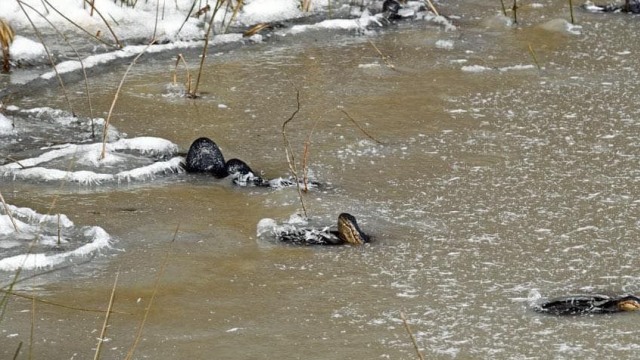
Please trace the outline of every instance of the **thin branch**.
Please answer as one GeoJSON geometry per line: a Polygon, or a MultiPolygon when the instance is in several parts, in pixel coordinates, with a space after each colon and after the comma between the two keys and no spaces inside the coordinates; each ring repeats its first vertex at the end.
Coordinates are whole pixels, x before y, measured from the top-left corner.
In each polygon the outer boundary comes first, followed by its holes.
{"type": "Polygon", "coordinates": [[[350,114],[345,111],[346,110],[341,109],[342,112],[346,115],[348,119],[352,121],[355,126],[365,135],[370,139],[377,143],[377,144],[384,145],[384,143],[383,142],[378,140],[366,132],[350,115],[350,114]]]}
{"type": "Polygon", "coordinates": [[[282,133],[284,141],[286,158],[290,169],[294,177],[296,184],[296,186],[301,204],[305,217],[307,217],[306,207],[303,200],[302,190],[300,184],[299,178],[297,173],[297,169],[295,164],[295,160],[291,146],[286,134],[286,126],[289,122],[293,120],[298,113],[300,109],[300,92],[296,87],[296,110],[292,114],[287,120],[283,122],[282,129],[282,133]]]}
{"type": "Polygon", "coordinates": [[[400,315],[400,316],[403,322],[405,329],[410,337],[413,344],[415,350],[420,360],[424,360],[424,357],[420,351],[416,340],[411,330],[403,312],[401,310],[400,315]]]}
{"type": "Polygon", "coordinates": [[[430,8],[433,13],[437,16],[439,16],[439,14],[435,7],[431,1],[432,0],[425,0],[425,2],[430,8]]]}

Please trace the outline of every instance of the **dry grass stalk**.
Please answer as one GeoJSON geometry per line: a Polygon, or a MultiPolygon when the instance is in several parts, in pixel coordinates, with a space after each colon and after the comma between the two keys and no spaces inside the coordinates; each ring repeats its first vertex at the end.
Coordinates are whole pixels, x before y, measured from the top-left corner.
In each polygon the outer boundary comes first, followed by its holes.
{"type": "Polygon", "coordinates": [[[74,52],[81,66],[85,87],[90,114],[92,138],[95,138],[94,120],[93,111],[91,100],[91,95],[90,90],[88,84],[88,78],[84,64],[80,55],[73,45],[69,41],[66,35],[59,30],[47,17],[39,12],[35,8],[25,3],[23,4],[28,7],[33,11],[44,19],[54,30],[57,33],[62,37],[65,42],[74,52]]]}
{"type": "Polygon", "coordinates": [[[432,2],[431,0],[424,0],[425,2],[429,7],[433,13],[437,16],[439,16],[439,14],[432,2]]]}
{"type": "Polygon", "coordinates": [[[122,48],[123,46],[110,25],[106,19],[103,16],[100,11],[99,11],[92,5],[93,0],[83,0],[88,3],[91,1],[92,10],[96,10],[95,11],[104,23],[107,28],[114,38],[114,40],[119,48],[122,48]]]}
{"type": "Polygon", "coordinates": [[[26,16],[36,35],[40,41],[46,53],[50,63],[54,70],[57,79],[62,89],[64,98],[65,98],[72,113],[75,118],[75,113],[72,106],[62,79],[55,65],[54,59],[45,43],[41,33],[35,25],[24,7],[25,4],[19,0],[17,2],[25,16],[26,16]]]}
{"type": "Polygon", "coordinates": [[[311,141],[311,136],[317,125],[319,121],[319,118],[314,124],[312,128],[307,136],[305,140],[303,152],[302,166],[303,178],[303,189],[302,189],[305,193],[308,192],[308,163],[309,149],[311,141]]]}
{"type": "Polygon", "coordinates": [[[103,131],[102,148],[101,153],[99,159],[102,160],[106,157],[106,144],[108,136],[108,129],[113,111],[125,80],[128,74],[137,61],[148,49],[154,41],[153,39],[133,60],[127,68],[119,84],[115,94],[106,119],[103,127],[103,131]]]}
{"type": "Polygon", "coordinates": [[[346,110],[341,109],[341,110],[347,117],[350,121],[352,121],[355,126],[364,134],[370,139],[378,144],[383,145],[384,145],[384,143],[378,140],[366,132],[350,115],[350,114],[345,111],[346,110]]]}
{"type": "Polygon", "coordinates": [[[197,98],[197,93],[199,86],[200,80],[203,72],[204,62],[205,61],[209,43],[213,30],[213,23],[216,15],[219,10],[222,6],[227,0],[217,0],[212,14],[210,19],[205,37],[205,43],[203,47],[203,50],[200,63],[198,75],[196,81],[195,87],[193,92],[193,96],[197,98]]]}
{"type": "Polygon", "coordinates": [[[531,45],[532,44],[528,44],[528,48],[531,55],[539,71],[540,69],[541,71],[541,67],[539,63],[535,52],[531,45]]]}
{"type": "Polygon", "coordinates": [[[303,12],[307,12],[310,11],[311,1],[312,0],[301,0],[301,9],[303,12]]]}
{"type": "Polygon", "coordinates": [[[16,233],[18,233],[20,232],[13,216],[8,206],[5,201],[4,197],[3,197],[1,191],[0,194],[0,200],[2,203],[4,207],[6,213],[15,229],[16,233]]]}
{"type": "Polygon", "coordinates": [[[186,83],[187,91],[187,96],[189,97],[193,97],[193,93],[192,95],[191,90],[192,77],[187,63],[182,54],[178,54],[174,68],[173,79],[173,84],[176,85],[177,83],[177,70],[178,66],[180,63],[184,64],[187,74],[187,79],[186,83]]]}
{"type": "Polygon", "coordinates": [[[111,313],[111,310],[113,306],[117,284],[119,276],[120,268],[116,273],[114,282],[107,309],[106,313],[105,318],[98,342],[96,350],[94,357],[94,360],[99,359],[101,350],[102,342],[103,344],[106,334],[106,332],[110,317],[111,313]]]}
{"type": "Polygon", "coordinates": [[[403,312],[401,310],[400,315],[400,316],[403,322],[405,329],[410,337],[413,344],[415,350],[420,360],[424,360],[424,357],[420,351],[416,340],[411,330],[403,312]]]}
{"type": "Polygon", "coordinates": [[[23,343],[24,342],[20,341],[16,350],[14,354],[13,359],[14,360],[18,359],[19,353],[20,355],[21,348],[23,344],[23,343]]]}
{"type": "Polygon", "coordinates": [[[3,19],[0,19],[0,44],[2,48],[3,58],[3,72],[7,74],[10,70],[10,46],[14,39],[15,33],[13,29],[8,22],[3,19]]]}
{"type": "Polygon", "coordinates": [[[283,141],[284,139],[285,153],[289,168],[293,175],[301,204],[303,211],[305,217],[309,217],[307,215],[306,207],[304,203],[303,197],[296,165],[295,160],[291,146],[286,134],[286,125],[295,118],[300,109],[300,92],[296,88],[296,102],[297,106],[295,111],[292,114],[287,120],[283,122],[282,129],[283,141]]]}
{"type": "MultiPolygon", "coordinates": [[[[86,312],[101,313],[105,313],[105,310],[97,309],[92,309],[76,307],[57,303],[47,300],[42,299],[32,296],[23,294],[8,290],[0,289],[0,292],[9,295],[17,297],[26,299],[51,306],[63,308],[71,310],[81,311],[86,312]]],[[[127,315],[131,315],[131,313],[123,312],[113,310],[112,313],[127,315]]]]}
{"type": "Polygon", "coordinates": [[[506,18],[507,14],[506,7],[504,3],[504,0],[500,0],[503,14],[506,18]]]}
{"type": "Polygon", "coordinates": [[[394,65],[391,63],[390,58],[382,53],[379,49],[371,40],[367,40],[369,43],[376,51],[380,56],[383,61],[387,67],[393,70],[396,70],[394,65]]]}
{"type": "MultiPolygon", "coordinates": [[[[570,16],[571,20],[571,24],[575,24],[575,22],[573,10],[572,0],[569,0],[570,16]]],[[[628,2],[627,3],[628,5],[628,2]]]]}
{"type": "Polygon", "coordinates": [[[514,18],[514,24],[517,24],[517,11],[518,7],[517,4],[517,0],[514,0],[512,9],[514,18]]]}
{"type": "Polygon", "coordinates": [[[128,352],[124,360],[131,360],[133,357],[136,348],[141,338],[144,327],[155,298],[157,294],[159,288],[160,280],[165,271],[167,266],[170,253],[171,253],[172,247],[176,240],[180,225],[179,227],[179,223],[176,227],[174,234],[169,247],[166,252],[161,266],[156,277],[153,291],[148,305],[145,310],[144,316],[141,320],[134,342],[128,352]]]}
{"type": "Polygon", "coordinates": [[[90,114],[91,128],[92,138],[95,138],[94,118],[92,104],[91,99],[91,95],[88,83],[88,77],[84,63],[80,55],[76,49],[69,41],[66,35],[60,31],[53,23],[51,23],[47,17],[39,12],[31,6],[25,3],[24,5],[28,7],[42,17],[64,40],[67,45],[73,50],[80,64],[82,69],[85,88],[89,109],[90,114]]]}
{"type": "Polygon", "coordinates": [[[35,300],[32,300],[31,317],[29,347],[28,355],[28,359],[32,359],[33,357],[34,334],[36,314],[35,300]]]}
{"type": "MultiPolygon", "coordinates": [[[[110,47],[114,47],[114,45],[103,40],[99,37],[93,34],[74,22],[69,18],[59,11],[54,7],[50,4],[48,0],[42,0],[47,4],[59,15],[73,25],[82,31],[95,40],[105,45],[110,47]]],[[[121,46],[119,42],[118,42],[116,37],[116,41],[120,48],[121,46]]],[[[115,34],[112,35],[115,37],[115,34]]]]}

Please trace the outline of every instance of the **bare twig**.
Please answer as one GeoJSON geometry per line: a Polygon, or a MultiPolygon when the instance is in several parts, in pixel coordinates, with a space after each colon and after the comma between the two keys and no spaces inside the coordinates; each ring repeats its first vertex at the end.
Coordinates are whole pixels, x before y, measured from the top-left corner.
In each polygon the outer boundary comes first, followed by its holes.
{"type": "Polygon", "coordinates": [[[116,289],[119,276],[120,268],[116,273],[112,290],[109,301],[105,318],[101,332],[98,341],[95,354],[94,356],[94,360],[99,359],[101,350],[102,342],[103,344],[106,334],[106,332],[110,317],[112,307],[114,302],[115,294],[116,289]]]}
{"type": "Polygon", "coordinates": [[[405,329],[410,337],[413,344],[415,350],[420,360],[424,360],[424,357],[420,351],[416,340],[411,330],[403,312],[401,310],[400,315],[400,316],[403,322],[405,329]]]}
{"type": "Polygon", "coordinates": [[[517,4],[517,0],[514,0],[512,9],[514,18],[514,24],[517,24],[517,11],[518,7],[517,4]]]}
{"type": "Polygon", "coordinates": [[[504,0],[500,0],[503,14],[506,17],[507,16],[506,7],[504,3],[504,0]]]}
{"type": "Polygon", "coordinates": [[[348,119],[352,121],[357,128],[365,135],[370,139],[377,143],[381,145],[384,145],[384,143],[380,141],[373,137],[369,134],[352,118],[349,113],[348,113],[343,109],[340,110],[346,115],[348,119]]]}
{"type": "Polygon", "coordinates": [[[300,109],[300,92],[296,87],[296,110],[292,114],[287,120],[283,122],[282,128],[282,132],[284,143],[285,149],[285,153],[289,167],[289,168],[293,175],[296,183],[296,186],[301,204],[305,217],[307,217],[306,207],[303,200],[302,192],[295,162],[295,160],[291,146],[286,134],[286,125],[291,121],[292,121],[299,111],[300,109]]]}
{"type": "Polygon", "coordinates": [[[169,247],[166,252],[164,257],[163,262],[156,277],[154,287],[149,303],[141,320],[134,342],[128,352],[125,360],[129,360],[132,359],[136,348],[141,338],[144,327],[151,308],[158,291],[161,278],[166,269],[170,253],[171,253],[172,247],[175,242],[180,225],[179,227],[179,223],[176,227],[174,234],[169,247]]]}
{"type": "MultiPolygon", "coordinates": [[[[100,11],[98,11],[91,3],[92,7],[92,10],[96,10],[95,11],[104,23],[109,31],[110,31],[115,41],[119,48],[122,48],[123,46],[110,25],[106,19],[103,16],[100,11]]],[[[92,0],[83,0],[88,3],[90,2],[88,1],[94,1],[92,0]]]]}

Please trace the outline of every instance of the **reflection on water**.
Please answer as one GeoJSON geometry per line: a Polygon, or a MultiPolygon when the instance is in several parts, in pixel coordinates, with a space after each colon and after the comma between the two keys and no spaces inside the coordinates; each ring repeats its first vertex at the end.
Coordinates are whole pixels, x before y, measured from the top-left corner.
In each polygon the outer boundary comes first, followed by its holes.
{"type": "MultiPolygon", "coordinates": [[[[374,242],[361,247],[316,247],[266,246],[255,238],[256,223],[266,217],[282,220],[301,209],[295,191],[233,187],[229,182],[185,174],[158,185],[115,188],[111,193],[52,191],[30,198],[39,191],[3,179],[3,193],[9,202],[43,209],[58,195],[57,208],[82,224],[98,224],[118,239],[114,246],[123,251],[95,259],[104,270],[93,277],[53,278],[39,289],[54,302],[104,309],[115,272],[120,271],[116,308],[129,314],[113,314],[105,357],[120,358],[129,348],[166,253],[170,255],[137,354],[149,358],[328,358],[409,358],[416,356],[399,314],[405,314],[424,354],[430,358],[520,358],[631,357],[637,347],[635,315],[558,318],[532,313],[526,300],[531,292],[549,296],[578,292],[639,291],[634,270],[640,228],[638,203],[639,109],[632,103],[639,79],[633,63],[638,44],[613,40],[634,38],[638,19],[579,12],[580,35],[537,27],[565,12],[564,4],[541,1],[544,6],[524,8],[520,28],[484,27],[483,22],[499,10],[477,1],[451,4],[451,11],[460,15],[455,33],[425,23],[403,24],[370,37],[313,33],[217,55],[206,70],[205,98],[194,102],[161,95],[170,78],[164,64],[152,64],[128,82],[119,104],[116,127],[130,136],[157,136],[169,139],[185,150],[197,136],[211,136],[229,157],[239,157],[270,178],[287,174],[281,126],[296,108],[294,86],[301,91],[301,110],[286,131],[299,159],[310,132],[309,163],[317,178],[330,186],[304,195],[309,213],[320,223],[333,223],[340,212],[353,213],[374,242]],[[528,46],[534,48],[541,67],[525,67],[508,71],[465,72],[461,67],[479,65],[492,69],[534,64],[528,46]],[[368,40],[389,56],[397,70],[388,69],[368,40]],[[382,145],[368,138],[348,119],[344,110],[382,145]],[[454,46],[437,47],[437,40],[449,40],[454,46]]],[[[35,355],[53,350],[68,357],[90,357],[102,316],[37,305],[35,355]]],[[[18,340],[28,338],[31,303],[16,299],[3,323],[2,351],[11,354],[18,340]]],[[[107,109],[113,93],[99,88],[94,107],[107,109]]],[[[94,81],[113,85],[116,80],[106,77],[94,81]]]]}

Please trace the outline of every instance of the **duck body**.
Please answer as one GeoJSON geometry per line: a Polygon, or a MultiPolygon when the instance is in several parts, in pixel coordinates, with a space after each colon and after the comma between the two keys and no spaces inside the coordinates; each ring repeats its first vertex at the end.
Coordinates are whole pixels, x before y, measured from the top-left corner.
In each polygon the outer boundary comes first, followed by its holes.
{"type": "Polygon", "coordinates": [[[556,315],[573,315],[596,314],[601,314],[632,311],[636,311],[640,310],[640,297],[628,294],[617,296],[613,296],[598,294],[588,294],[584,295],[573,295],[555,298],[546,301],[536,306],[535,310],[542,313],[546,313],[556,315]]]}
{"type": "Polygon", "coordinates": [[[202,137],[195,140],[191,145],[187,154],[185,162],[185,170],[189,173],[208,173],[219,179],[231,176],[235,184],[243,186],[249,185],[260,186],[270,186],[269,182],[256,175],[250,167],[243,161],[239,159],[231,159],[225,162],[222,152],[216,143],[207,137],[202,137]]]}
{"type": "MultiPolygon", "coordinates": [[[[271,233],[275,236],[278,241],[294,245],[303,245],[307,246],[320,245],[342,245],[346,244],[355,245],[360,245],[370,242],[370,237],[361,230],[356,219],[353,215],[346,213],[341,213],[338,218],[338,224],[337,229],[328,226],[319,228],[315,227],[299,227],[289,224],[278,226],[274,221],[270,219],[263,219],[258,227],[269,227],[271,233]]],[[[263,231],[259,230],[259,236],[263,231]]]]}
{"type": "Polygon", "coordinates": [[[616,12],[636,14],[640,14],[640,1],[636,0],[630,0],[632,1],[627,1],[623,4],[594,5],[593,4],[585,5],[588,10],[604,12],[616,12]]]}

